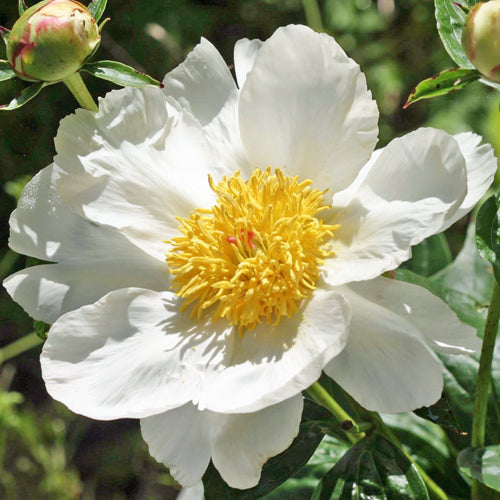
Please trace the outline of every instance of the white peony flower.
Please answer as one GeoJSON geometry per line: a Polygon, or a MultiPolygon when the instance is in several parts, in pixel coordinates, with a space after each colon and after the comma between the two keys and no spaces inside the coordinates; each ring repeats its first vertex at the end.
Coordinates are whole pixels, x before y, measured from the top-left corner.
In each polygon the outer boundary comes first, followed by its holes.
{"type": "Polygon", "coordinates": [[[227,483],[241,489],[257,484],[264,461],[289,447],[298,430],[303,404],[301,392],[318,379],[323,369],[367,409],[385,412],[401,412],[432,404],[440,397],[443,385],[441,370],[432,350],[452,354],[472,353],[479,345],[473,329],[460,323],[444,303],[422,288],[380,276],[410,258],[411,246],[444,229],[468,212],[489,187],[497,164],[490,146],[479,146],[480,138],[468,132],[454,137],[435,129],[419,129],[376,151],[378,111],[359,68],[330,37],[297,25],[278,29],[267,42],[240,40],[235,46],[236,85],[223,59],[209,41],[203,40],[180,66],[166,76],[164,89],[125,89],[108,93],[96,114],[82,110],[62,121],[56,140],[55,163],[39,173],[28,185],[11,220],[11,249],[52,263],[28,268],[9,277],[4,283],[11,296],[35,318],[53,324],[40,359],[48,392],[74,411],[96,419],[141,418],[141,430],[153,456],[170,467],[172,474],[183,486],[197,483],[211,459],[227,483]]]}

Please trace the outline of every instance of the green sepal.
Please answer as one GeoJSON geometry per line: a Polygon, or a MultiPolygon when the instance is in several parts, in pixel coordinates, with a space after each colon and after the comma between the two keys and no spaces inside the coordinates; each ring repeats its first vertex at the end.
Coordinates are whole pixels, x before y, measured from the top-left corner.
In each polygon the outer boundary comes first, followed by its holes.
{"type": "Polygon", "coordinates": [[[99,62],[87,63],[80,69],[87,72],[98,78],[109,81],[124,87],[143,87],[148,85],[161,86],[163,85],[158,81],[144,73],[142,73],[127,65],[114,61],[97,61],[99,62]]]}
{"type": "Polygon", "coordinates": [[[412,500],[428,500],[429,496],[424,482],[416,468],[404,454],[399,449],[380,434],[372,434],[355,444],[342,458],[321,480],[314,491],[311,500],[321,500],[365,498],[412,500]]]}
{"type": "Polygon", "coordinates": [[[231,488],[224,481],[211,462],[203,477],[205,500],[253,500],[262,497],[276,488],[301,469],[309,460],[321,442],[325,434],[322,422],[332,417],[329,411],[305,398],[303,413],[298,435],[287,450],[276,456],[269,459],[263,466],[260,480],[258,484],[252,488],[243,490],[231,488]]]}
{"type": "Polygon", "coordinates": [[[27,6],[25,2],[25,0],[18,0],[18,8],[19,16],[20,16],[24,13],[27,8],[27,6]]]}
{"type": "Polygon", "coordinates": [[[92,0],[92,2],[88,5],[88,9],[95,20],[97,23],[100,20],[106,8],[107,2],[107,0],[92,0]]]}
{"type": "Polygon", "coordinates": [[[48,85],[46,82],[38,82],[24,89],[16,98],[12,99],[10,103],[4,105],[0,105],[0,111],[6,111],[13,110],[19,108],[38,95],[43,88],[48,85]]]}
{"type": "Polygon", "coordinates": [[[478,212],[476,222],[476,243],[480,256],[485,260],[491,263],[496,280],[500,284],[500,229],[499,225],[500,197],[499,193],[493,195],[483,203],[478,212]]]}
{"type": "Polygon", "coordinates": [[[427,79],[420,82],[410,94],[402,109],[405,109],[412,104],[420,100],[432,98],[448,94],[462,89],[471,83],[480,79],[481,75],[477,70],[473,69],[456,68],[443,71],[433,77],[427,79]]]}
{"type": "Polygon", "coordinates": [[[500,492],[500,445],[488,446],[482,448],[467,448],[461,451],[457,460],[458,466],[461,472],[470,477],[477,480],[489,488],[500,492]]]}
{"type": "Polygon", "coordinates": [[[43,322],[42,321],[34,320],[33,322],[34,330],[38,337],[39,337],[43,340],[47,340],[47,334],[50,328],[50,325],[43,322]]]}
{"type": "Polygon", "coordinates": [[[8,61],[4,60],[0,60],[0,81],[4,81],[9,80],[16,77],[16,75],[14,71],[8,62],[8,61]]]}
{"type": "Polygon", "coordinates": [[[101,33],[105,25],[109,22],[111,18],[107,17],[99,24],[98,29],[99,33],[101,33]]]}
{"type": "Polygon", "coordinates": [[[0,35],[2,38],[5,44],[6,45],[7,45],[9,36],[11,31],[8,29],[2,26],[0,26],[0,35]]]}

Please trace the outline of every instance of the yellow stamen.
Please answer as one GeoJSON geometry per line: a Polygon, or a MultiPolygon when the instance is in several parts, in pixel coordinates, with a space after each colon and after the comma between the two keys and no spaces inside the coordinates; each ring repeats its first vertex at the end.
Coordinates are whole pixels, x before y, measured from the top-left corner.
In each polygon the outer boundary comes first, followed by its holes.
{"type": "Polygon", "coordinates": [[[264,171],[256,168],[247,182],[243,180],[239,172],[217,184],[209,177],[210,188],[217,194],[217,204],[210,209],[195,209],[188,218],[180,219],[182,235],[166,242],[172,246],[166,258],[173,276],[172,285],[178,296],[184,298],[183,310],[192,305],[191,317],[200,319],[209,308],[212,322],[224,317],[233,325],[237,325],[241,335],[245,329],[251,329],[263,321],[277,326],[282,316],[287,317],[298,311],[302,300],[310,296],[316,285],[324,259],[334,253],[326,246],[339,226],[324,224],[318,214],[330,207],[322,202],[326,192],[311,188],[312,180],[299,181],[297,177],[287,177],[277,168],[274,173],[268,168],[264,171]]]}

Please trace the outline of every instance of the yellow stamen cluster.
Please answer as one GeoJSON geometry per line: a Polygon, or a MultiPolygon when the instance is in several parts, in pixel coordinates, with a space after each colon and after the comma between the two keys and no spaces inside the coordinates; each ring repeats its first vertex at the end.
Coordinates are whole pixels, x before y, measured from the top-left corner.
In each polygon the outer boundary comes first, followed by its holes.
{"type": "Polygon", "coordinates": [[[339,226],[324,224],[318,214],[330,207],[322,203],[324,192],[310,188],[311,180],[298,181],[298,177],[287,177],[277,168],[273,174],[269,167],[266,171],[256,169],[247,182],[243,180],[239,172],[229,178],[224,177],[217,186],[209,177],[210,188],[217,194],[217,204],[210,209],[195,209],[188,218],[179,219],[181,235],[167,242],[171,247],[167,260],[173,278],[172,285],[178,296],[184,298],[183,310],[193,304],[191,316],[199,319],[206,310],[210,309],[212,322],[225,317],[242,332],[244,328],[251,329],[264,320],[270,324],[278,324],[282,316],[289,316],[298,311],[300,302],[315,289],[323,260],[333,253],[325,245],[339,226]]]}

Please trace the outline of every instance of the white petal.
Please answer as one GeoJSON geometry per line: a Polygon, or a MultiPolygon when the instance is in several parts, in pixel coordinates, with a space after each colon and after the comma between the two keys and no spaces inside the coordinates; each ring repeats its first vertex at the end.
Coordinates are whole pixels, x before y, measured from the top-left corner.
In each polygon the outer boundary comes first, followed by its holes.
{"type": "MultiPolygon", "coordinates": [[[[166,263],[162,263],[135,249],[137,256],[132,252],[128,255],[120,255],[117,247],[115,252],[109,255],[107,259],[87,260],[89,256],[82,253],[80,263],[67,263],[36,266],[27,268],[12,275],[3,281],[3,285],[14,300],[33,318],[51,324],[61,315],[85,305],[94,303],[109,292],[123,288],[138,287],[159,291],[163,291],[169,288],[170,277],[166,263]]],[[[127,245],[132,245],[126,240],[127,245]]],[[[100,240],[96,240],[97,246],[100,240]]]]}
{"type": "Polygon", "coordinates": [[[141,429],[142,435],[149,448],[149,452],[155,459],[168,467],[171,475],[183,486],[192,486],[200,480],[209,464],[213,445],[214,437],[218,424],[222,423],[231,416],[217,414],[207,411],[199,411],[193,404],[189,403],[178,408],[156,415],[141,419],[141,429]]]}
{"type": "Polygon", "coordinates": [[[62,174],[57,186],[60,197],[78,213],[94,221],[115,227],[141,249],[160,260],[164,260],[166,249],[164,241],[179,234],[177,217],[187,217],[195,207],[211,207],[215,198],[208,184],[208,147],[204,140],[200,125],[186,114],[180,114],[167,104],[162,91],[127,89],[121,93],[113,92],[100,101],[101,110],[95,114],[82,110],[62,121],[56,140],[57,155],[54,161],[62,174]],[[138,128],[147,137],[139,140],[138,128]]]}
{"type": "Polygon", "coordinates": [[[248,332],[240,339],[236,328],[228,328],[226,321],[206,322],[189,319],[189,313],[179,313],[181,300],[167,292],[161,294],[141,289],[125,289],[109,293],[96,303],[66,314],[57,320],[51,329],[41,357],[43,376],[50,394],[75,412],[101,419],[144,417],[174,408],[191,400],[201,408],[226,413],[256,411],[282,401],[299,393],[317,379],[326,363],[342,349],[346,343],[350,311],[346,300],[335,291],[316,290],[315,298],[304,305],[303,310],[276,327],[262,326],[248,332]]]}
{"type": "Polygon", "coordinates": [[[491,145],[487,144],[480,145],[482,138],[476,134],[470,133],[462,133],[454,136],[461,150],[466,162],[467,178],[467,194],[460,207],[455,213],[448,218],[440,229],[441,232],[448,228],[448,227],[468,213],[485,194],[488,189],[493,182],[498,163],[491,145]]]}
{"type": "Polygon", "coordinates": [[[207,125],[203,129],[207,143],[211,148],[211,152],[213,156],[213,160],[210,166],[212,175],[217,182],[221,180],[223,176],[231,177],[239,170],[244,179],[250,178],[253,169],[248,160],[241,139],[239,131],[238,112],[238,96],[235,95],[227,100],[224,106],[217,116],[207,125]]]}
{"type": "Polygon", "coordinates": [[[76,214],[68,207],[62,204],[54,187],[58,176],[52,164],[38,173],[26,186],[19,201],[18,207],[11,216],[10,223],[11,228],[9,244],[15,251],[44,260],[57,261],[62,264],[30,267],[11,276],[5,280],[4,285],[13,298],[34,318],[50,323],[63,313],[93,302],[112,290],[132,286],[147,288],[155,290],[166,290],[169,285],[169,275],[166,263],[153,258],[143,252],[117,231],[109,227],[97,225],[76,214]]]}
{"type": "Polygon", "coordinates": [[[200,408],[225,413],[256,411],[298,394],[318,379],[325,364],[342,350],[347,341],[350,313],[349,306],[343,296],[335,291],[319,289],[314,290],[313,298],[304,304],[302,310],[288,318],[282,319],[278,326],[263,324],[245,333],[241,339],[237,337],[231,352],[227,352],[224,369],[206,374],[199,404],[200,408]]]}
{"type": "Polygon", "coordinates": [[[290,26],[278,29],[263,45],[241,91],[239,112],[242,138],[252,165],[261,168],[269,166],[284,169],[286,173],[312,179],[316,188],[330,188],[335,192],[343,189],[352,182],[373,151],[377,138],[378,109],[366,87],[366,81],[357,64],[348,58],[331,36],[315,33],[305,26],[290,26]]]}
{"type": "Polygon", "coordinates": [[[262,467],[267,460],[288,448],[298,433],[303,407],[303,399],[301,394],[280,403],[266,408],[258,412],[235,415],[230,415],[215,441],[212,456],[214,464],[224,480],[232,487],[242,489],[252,487],[259,483],[262,467]]]}
{"type": "Polygon", "coordinates": [[[444,132],[433,129],[419,129],[414,132],[393,141],[377,155],[368,172],[363,171],[363,177],[359,188],[346,207],[337,207],[335,196],[333,200],[333,221],[342,226],[335,233],[332,248],[336,254],[324,262],[325,278],[330,285],[338,285],[350,282],[372,279],[386,271],[394,269],[411,256],[411,246],[439,231],[444,221],[457,210],[464,199],[467,191],[465,161],[455,140],[444,132]]]}
{"type": "Polygon", "coordinates": [[[354,399],[368,410],[386,413],[393,413],[410,411],[422,406],[428,406],[439,400],[443,386],[443,380],[440,366],[424,343],[412,332],[408,332],[408,322],[393,312],[357,294],[346,286],[341,289],[352,305],[352,317],[348,342],[343,351],[326,366],[324,371],[347,391],[354,399]]]}
{"type": "Polygon", "coordinates": [[[203,330],[203,324],[198,327],[190,322],[188,316],[179,314],[179,301],[169,292],[161,294],[141,289],[124,289],[109,293],[96,303],[68,313],[55,322],[50,331],[41,356],[42,373],[49,393],[77,413],[103,420],[128,417],[133,418],[145,417],[177,407],[197,398],[203,371],[216,369],[223,354],[222,349],[231,339],[226,342],[227,332],[214,328],[210,331],[203,330]]]}
{"type": "Polygon", "coordinates": [[[202,125],[209,123],[219,112],[230,95],[236,92],[236,86],[229,70],[222,57],[214,46],[204,38],[179,66],[167,74],[163,82],[165,94],[180,103],[182,107],[192,113],[202,125]]]}
{"type": "Polygon", "coordinates": [[[461,323],[453,311],[440,299],[422,287],[396,280],[383,277],[379,277],[372,280],[348,284],[349,288],[358,295],[398,315],[400,319],[400,325],[408,323],[405,328],[405,332],[419,337],[430,345],[434,350],[447,354],[470,354],[479,349],[481,344],[480,340],[476,335],[476,330],[469,326],[461,323]]]}
{"type": "Polygon", "coordinates": [[[142,435],[148,444],[151,455],[167,466],[175,479],[184,486],[194,485],[202,476],[211,458],[214,464],[224,480],[232,487],[241,489],[253,487],[258,483],[263,465],[268,459],[285,450],[291,443],[298,432],[304,400],[300,394],[293,398],[255,413],[235,414],[219,414],[207,410],[199,411],[195,406],[188,404],[173,410],[141,420],[142,435]]]}
{"type": "Polygon", "coordinates": [[[240,89],[242,88],[245,82],[248,72],[252,69],[256,56],[263,44],[261,40],[256,39],[250,40],[246,38],[237,41],[234,50],[234,61],[237,84],[240,89]]]}

